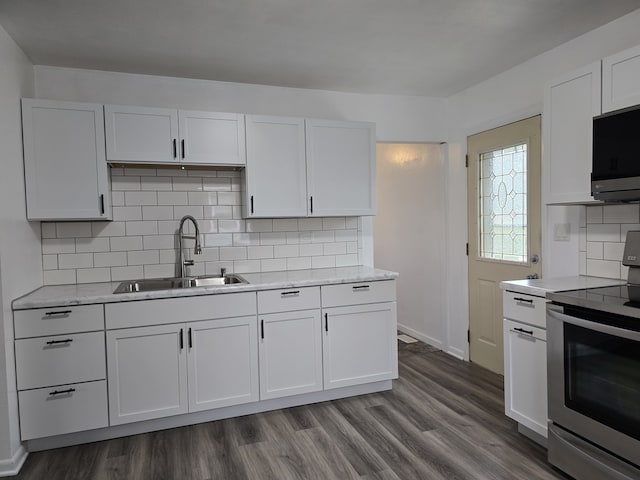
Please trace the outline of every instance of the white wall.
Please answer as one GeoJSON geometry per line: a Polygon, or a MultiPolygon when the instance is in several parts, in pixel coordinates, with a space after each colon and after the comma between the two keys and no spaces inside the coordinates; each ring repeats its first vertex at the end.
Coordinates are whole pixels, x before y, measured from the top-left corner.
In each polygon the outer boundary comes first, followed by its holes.
{"type": "Polygon", "coordinates": [[[398,329],[442,349],[447,344],[445,318],[446,306],[444,292],[445,286],[442,280],[445,276],[445,224],[444,146],[436,144],[377,144],[377,190],[378,212],[374,221],[374,262],[377,267],[399,272],[397,288],[398,329]]]}
{"type": "Polygon", "coordinates": [[[33,68],[26,57],[4,30],[0,26],[0,135],[2,175],[0,175],[0,286],[2,305],[0,336],[3,340],[0,344],[0,473],[12,471],[23,458],[19,440],[17,399],[14,370],[12,300],[40,286],[42,281],[41,261],[37,254],[40,249],[40,224],[26,222],[24,194],[21,126],[20,97],[33,95],[33,68]]]}
{"type": "MultiPolygon", "coordinates": [[[[640,44],[640,9],[530,60],[510,70],[448,98],[448,129],[447,140],[449,144],[448,169],[448,208],[447,245],[450,249],[447,256],[448,274],[448,314],[451,337],[450,352],[468,357],[468,346],[466,339],[468,314],[467,258],[459,253],[464,251],[467,236],[466,187],[466,170],[464,166],[464,155],[466,151],[466,139],[468,135],[541,113],[544,85],[554,78],[574,69],[630,47],[640,44]]],[[[549,243],[543,253],[543,271],[545,275],[578,274],[577,237],[579,216],[575,206],[572,211],[554,210],[550,215],[557,219],[566,218],[571,224],[572,239],[570,245],[549,243]],[[568,250],[570,257],[563,256],[568,250]]],[[[549,207],[560,210],[565,207],[549,207]]]]}

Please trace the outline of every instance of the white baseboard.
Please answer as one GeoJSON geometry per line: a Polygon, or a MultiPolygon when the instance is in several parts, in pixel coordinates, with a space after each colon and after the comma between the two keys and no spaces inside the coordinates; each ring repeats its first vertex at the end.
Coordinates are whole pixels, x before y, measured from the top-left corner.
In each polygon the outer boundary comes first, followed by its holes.
{"type": "Polygon", "coordinates": [[[467,361],[464,351],[457,348],[451,347],[449,347],[445,352],[455,357],[461,359],[459,360],[467,361]]]}
{"type": "Polygon", "coordinates": [[[419,340],[442,350],[443,350],[443,345],[442,341],[433,338],[404,325],[398,323],[397,328],[398,330],[419,340]]]}
{"type": "Polygon", "coordinates": [[[27,450],[21,444],[20,446],[11,459],[4,460],[0,460],[0,477],[8,477],[13,476],[18,474],[24,463],[28,455],[27,450]]]}

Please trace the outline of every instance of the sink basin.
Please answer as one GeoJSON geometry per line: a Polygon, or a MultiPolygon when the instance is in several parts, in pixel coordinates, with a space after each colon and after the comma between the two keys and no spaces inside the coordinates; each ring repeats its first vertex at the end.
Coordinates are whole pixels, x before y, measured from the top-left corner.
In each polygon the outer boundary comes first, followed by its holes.
{"type": "Polygon", "coordinates": [[[218,275],[214,276],[203,276],[183,278],[172,278],[150,279],[127,281],[121,283],[114,292],[114,294],[175,289],[230,285],[244,283],[248,283],[245,279],[235,273],[222,276],[218,275]]]}

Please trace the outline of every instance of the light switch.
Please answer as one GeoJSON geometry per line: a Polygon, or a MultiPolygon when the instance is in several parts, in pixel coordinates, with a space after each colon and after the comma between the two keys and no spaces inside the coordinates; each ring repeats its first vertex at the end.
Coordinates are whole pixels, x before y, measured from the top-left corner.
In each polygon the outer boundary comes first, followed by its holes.
{"type": "Polygon", "coordinates": [[[570,237],[571,225],[570,223],[560,223],[558,224],[554,224],[554,241],[561,241],[566,242],[570,241],[570,237]]]}

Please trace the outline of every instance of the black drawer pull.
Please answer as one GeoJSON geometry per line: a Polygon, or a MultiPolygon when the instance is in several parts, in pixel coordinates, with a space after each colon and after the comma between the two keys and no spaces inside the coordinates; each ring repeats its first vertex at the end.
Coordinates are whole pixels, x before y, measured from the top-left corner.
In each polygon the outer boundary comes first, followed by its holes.
{"type": "Polygon", "coordinates": [[[281,295],[282,296],[299,295],[301,291],[297,290],[295,291],[282,292],[281,295]]]}
{"type": "Polygon", "coordinates": [[[261,339],[262,339],[266,338],[264,336],[264,320],[261,320],[261,339]]]}
{"type": "Polygon", "coordinates": [[[61,340],[51,340],[46,342],[47,345],[66,344],[70,343],[74,340],[67,338],[69,339],[61,340]]]}
{"type": "Polygon", "coordinates": [[[67,315],[72,313],[72,310],[66,310],[62,311],[58,311],[46,312],[45,315],[48,316],[67,315]]]}
{"type": "Polygon", "coordinates": [[[519,297],[514,297],[514,300],[517,302],[523,302],[531,304],[533,304],[533,300],[532,299],[528,299],[519,297]]]}
{"type": "Polygon", "coordinates": [[[325,313],[325,331],[327,332],[329,331],[328,314],[329,313],[325,313]]]}
{"type": "Polygon", "coordinates": [[[362,285],[360,286],[353,286],[352,289],[357,291],[360,290],[365,290],[370,288],[370,286],[368,285],[362,285]]]}
{"type": "Polygon", "coordinates": [[[521,329],[523,328],[514,327],[513,330],[519,332],[524,333],[528,335],[533,335],[534,333],[533,331],[529,330],[521,329]]]}
{"type": "Polygon", "coordinates": [[[48,394],[51,396],[66,394],[72,393],[76,391],[76,389],[74,388],[68,388],[70,389],[60,391],[56,390],[48,394]]]}

